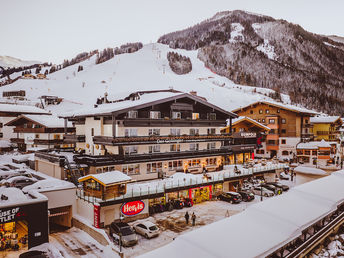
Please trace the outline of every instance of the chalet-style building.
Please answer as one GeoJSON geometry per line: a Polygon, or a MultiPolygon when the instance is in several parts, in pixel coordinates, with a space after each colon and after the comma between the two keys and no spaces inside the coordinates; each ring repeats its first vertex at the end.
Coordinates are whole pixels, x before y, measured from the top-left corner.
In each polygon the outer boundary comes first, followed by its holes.
{"type": "Polygon", "coordinates": [[[19,151],[35,151],[41,149],[48,149],[52,148],[69,147],[73,145],[63,144],[63,137],[65,133],[71,133],[75,132],[75,128],[73,127],[72,123],[65,124],[65,120],[52,115],[22,115],[8,122],[5,126],[16,126],[13,130],[16,135],[17,136],[10,139],[12,143],[17,143],[19,151]]]}
{"type": "Polygon", "coordinates": [[[271,157],[276,156],[280,158],[289,159],[296,158],[296,146],[299,142],[312,140],[313,136],[311,128],[310,117],[315,116],[315,112],[302,108],[291,105],[267,101],[259,101],[232,111],[240,116],[247,116],[267,126],[271,129],[266,137],[266,153],[271,157]]]}
{"type": "Polygon", "coordinates": [[[324,140],[319,141],[314,141],[297,144],[297,161],[304,164],[309,165],[316,165],[320,167],[325,167],[330,164],[339,164],[340,160],[340,156],[338,152],[339,150],[339,144],[336,142],[328,142],[324,140]]]}
{"type": "MultiPolygon", "coordinates": [[[[9,104],[0,104],[0,140],[3,140],[10,141],[11,138],[14,138],[18,135],[13,131],[15,127],[13,126],[8,126],[7,123],[12,120],[20,116],[21,115],[47,115],[50,113],[34,106],[21,105],[9,104]]],[[[25,93],[24,91],[24,95],[25,97],[25,93]]]]}
{"type": "MultiPolygon", "coordinates": [[[[232,130],[233,136],[238,135],[238,136],[242,133],[249,133],[253,135],[253,136],[257,138],[257,148],[255,151],[255,156],[260,157],[266,157],[266,141],[265,143],[266,135],[270,132],[270,128],[259,122],[249,117],[239,117],[232,120],[232,130]]],[[[246,157],[243,157],[243,154],[239,155],[235,155],[236,163],[241,163],[246,160],[250,159],[249,153],[246,153],[246,157]]],[[[221,129],[222,133],[230,134],[230,125],[225,127],[221,129]]]]}
{"type": "Polygon", "coordinates": [[[73,157],[77,162],[90,165],[89,173],[97,173],[118,170],[129,175],[134,179],[139,180],[154,179],[167,174],[171,175],[177,171],[199,173],[203,171],[213,171],[222,168],[224,157],[235,153],[252,152],[256,146],[256,138],[245,138],[239,139],[239,144],[233,145],[233,136],[229,134],[221,134],[220,129],[226,125],[226,119],[230,120],[238,116],[216,106],[197,96],[172,90],[136,92],[124,99],[107,104],[103,104],[91,109],[77,111],[64,116],[75,123],[76,135],[72,136],[66,135],[65,142],[74,143],[77,150],[85,154],[73,157]]]}
{"type": "Polygon", "coordinates": [[[340,129],[343,123],[343,122],[340,116],[320,116],[318,117],[313,117],[309,120],[313,126],[313,131],[315,138],[316,141],[320,141],[324,139],[326,141],[340,141],[340,129]]]}

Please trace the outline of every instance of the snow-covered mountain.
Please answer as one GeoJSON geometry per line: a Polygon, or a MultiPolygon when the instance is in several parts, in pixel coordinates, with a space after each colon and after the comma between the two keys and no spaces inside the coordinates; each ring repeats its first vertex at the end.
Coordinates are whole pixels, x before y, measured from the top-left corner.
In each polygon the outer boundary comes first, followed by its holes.
{"type": "MultiPolygon", "coordinates": [[[[176,50],[162,44],[155,43],[145,45],[137,52],[118,55],[104,63],[96,64],[96,55],[80,63],[72,65],[47,75],[48,80],[30,80],[20,79],[13,83],[0,88],[0,96],[3,91],[16,90],[26,90],[26,98],[30,101],[39,103],[39,97],[43,95],[55,95],[65,99],[62,103],[56,106],[48,105],[46,109],[58,114],[88,106],[93,106],[98,98],[103,96],[107,91],[109,100],[113,100],[123,98],[136,91],[146,90],[167,89],[171,88],[185,92],[196,91],[198,95],[203,97],[228,111],[262,99],[272,100],[268,95],[273,95],[274,90],[238,85],[225,77],[216,74],[206,67],[197,57],[197,51],[176,50]],[[192,71],[183,75],[178,75],[171,70],[166,54],[171,51],[176,52],[191,59],[192,71]],[[77,72],[79,65],[83,66],[83,71],[77,72]]],[[[288,102],[289,96],[283,95],[282,99],[288,102]]],[[[42,68],[42,73],[49,68],[42,68]]]]}
{"type": "Polygon", "coordinates": [[[12,57],[8,56],[0,56],[0,66],[1,66],[5,68],[10,67],[14,67],[29,66],[35,64],[39,64],[42,62],[36,61],[27,61],[12,57]]]}
{"type": "Polygon", "coordinates": [[[244,11],[237,10],[221,12],[213,17],[187,29],[167,34],[159,38],[158,42],[168,45],[173,48],[180,48],[190,50],[198,50],[198,57],[215,72],[228,78],[239,84],[256,86],[273,89],[289,95],[292,101],[320,111],[335,114],[344,114],[344,102],[342,97],[344,93],[344,44],[339,37],[318,35],[304,30],[301,26],[282,20],[276,20],[271,17],[249,13],[244,11]]]}

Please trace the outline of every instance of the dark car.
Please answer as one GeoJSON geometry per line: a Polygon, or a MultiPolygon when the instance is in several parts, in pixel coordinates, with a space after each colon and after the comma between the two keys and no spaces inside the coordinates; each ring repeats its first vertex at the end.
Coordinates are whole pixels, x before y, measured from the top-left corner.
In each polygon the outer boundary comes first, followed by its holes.
{"type": "Polygon", "coordinates": [[[278,187],[275,186],[271,184],[266,183],[261,185],[263,186],[263,187],[273,192],[275,195],[282,194],[283,190],[282,192],[282,188],[278,187]]]}
{"type": "Polygon", "coordinates": [[[255,197],[253,193],[248,191],[240,191],[238,192],[241,196],[243,201],[245,202],[249,202],[255,199],[255,197]]]}
{"type": "Polygon", "coordinates": [[[242,198],[240,194],[235,192],[225,192],[221,194],[218,197],[218,199],[232,203],[240,203],[242,200],[242,198]]]}
{"type": "Polygon", "coordinates": [[[131,246],[136,245],[138,241],[137,236],[129,224],[122,222],[112,222],[110,225],[110,234],[114,241],[119,244],[120,242],[120,234],[121,236],[121,242],[122,246],[131,246]]]}
{"type": "Polygon", "coordinates": [[[30,250],[32,251],[28,251],[20,254],[19,257],[20,258],[48,258],[49,256],[46,252],[37,250],[30,250]]]}
{"type": "Polygon", "coordinates": [[[271,183],[267,183],[273,185],[280,188],[284,191],[288,191],[289,190],[289,186],[282,184],[278,182],[269,182],[271,183]]]}
{"type": "Polygon", "coordinates": [[[182,209],[184,206],[184,202],[183,202],[180,200],[175,200],[174,199],[173,204],[174,209],[182,209]]]}

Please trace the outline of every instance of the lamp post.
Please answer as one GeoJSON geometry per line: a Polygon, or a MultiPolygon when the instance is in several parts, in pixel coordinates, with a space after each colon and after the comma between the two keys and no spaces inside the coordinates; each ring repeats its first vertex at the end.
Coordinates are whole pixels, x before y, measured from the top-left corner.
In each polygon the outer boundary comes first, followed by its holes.
{"type": "MultiPolygon", "coordinates": [[[[119,242],[120,256],[122,253],[122,234],[123,233],[119,232],[119,242]]],[[[121,211],[120,212],[120,222],[122,222],[124,218],[124,217],[121,211]]]]}
{"type": "Polygon", "coordinates": [[[260,195],[261,199],[260,197],[261,201],[263,201],[263,190],[262,181],[260,181],[261,197],[260,195]]]}

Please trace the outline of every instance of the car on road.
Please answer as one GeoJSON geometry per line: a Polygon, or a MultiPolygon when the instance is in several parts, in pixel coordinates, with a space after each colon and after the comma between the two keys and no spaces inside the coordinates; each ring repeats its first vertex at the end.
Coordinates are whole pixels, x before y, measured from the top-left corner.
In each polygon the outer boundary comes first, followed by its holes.
{"type": "Polygon", "coordinates": [[[266,184],[270,184],[276,186],[280,188],[284,191],[288,191],[289,190],[289,186],[282,184],[278,182],[270,182],[266,184]]]}
{"type": "Polygon", "coordinates": [[[134,230],[136,233],[141,235],[148,239],[158,236],[160,233],[160,229],[153,223],[149,221],[145,221],[143,222],[139,222],[134,224],[133,226],[134,230]]]}
{"type": "Polygon", "coordinates": [[[249,191],[240,191],[238,192],[241,196],[243,201],[245,202],[249,202],[255,199],[255,197],[253,193],[249,191]]]}
{"type": "Polygon", "coordinates": [[[4,181],[4,185],[8,187],[15,187],[21,189],[25,187],[26,186],[36,183],[38,180],[34,178],[30,178],[26,176],[15,176],[17,177],[12,177],[7,180],[4,181]]]}
{"type": "Polygon", "coordinates": [[[271,191],[261,186],[255,186],[252,191],[253,191],[254,194],[261,196],[261,195],[267,197],[275,196],[273,195],[275,194],[271,191]]]}
{"type": "Polygon", "coordinates": [[[224,192],[218,196],[218,199],[232,203],[240,203],[242,200],[242,198],[240,194],[235,192],[224,192]]]}
{"type": "Polygon", "coordinates": [[[130,225],[128,223],[120,222],[112,222],[110,225],[110,235],[116,243],[120,244],[120,235],[121,237],[121,245],[124,246],[132,246],[137,244],[138,240],[137,236],[130,225]]]}

